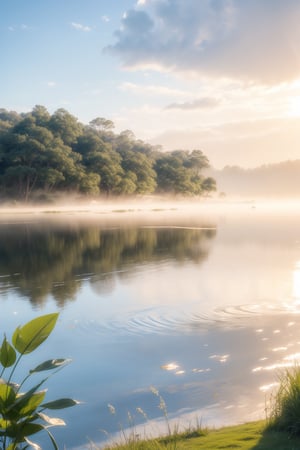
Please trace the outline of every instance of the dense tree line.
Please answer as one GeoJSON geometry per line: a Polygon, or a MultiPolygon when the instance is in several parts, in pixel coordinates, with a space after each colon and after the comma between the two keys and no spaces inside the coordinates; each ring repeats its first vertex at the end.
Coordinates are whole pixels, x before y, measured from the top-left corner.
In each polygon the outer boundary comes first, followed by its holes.
{"type": "Polygon", "coordinates": [[[211,177],[204,177],[202,171],[210,166],[207,157],[199,150],[188,151],[180,150],[167,153],[136,138],[132,132],[127,130],[117,134],[113,132],[114,123],[104,118],[96,118],[87,125],[81,123],[65,109],[59,109],[51,115],[44,106],[36,105],[30,113],[18,113],[0,108],[0,184],[2,196],[10,196],[28,201],[34,192],[42,192],[46,194],[52,191],[73,191],[91,195],[104,194],[116,195],[166,193],[190,195],[204,195],[216,189],[215,180],[211,177]]]}

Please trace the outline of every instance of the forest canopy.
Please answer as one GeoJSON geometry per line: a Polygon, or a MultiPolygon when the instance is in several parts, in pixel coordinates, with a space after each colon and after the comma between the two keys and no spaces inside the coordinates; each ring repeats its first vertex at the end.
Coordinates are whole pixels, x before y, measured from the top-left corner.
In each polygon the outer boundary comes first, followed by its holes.
{"type": "Polygon", "coordinates": [[[1,197],[9,197],[29,201],[36,192],[47,195],[51,192],[76,192],[88,195],[119,195],[163,193],[189,195],[206,195],[216,189],[216,181],[211,177],[205,177],[202,172],[209,167],[209,161],[201,150],[177,150],[170,152],[163,152],[160,147],[154,146],[137,139],[129,129],[118,134],[113,132],[114,126],[113,121],[100,117],[94,119],[87,125],[81,123],[65,109],[59,109],[51,115],[44,106],[36,105],[31,112],[20,114],[0,108],[0,187],[1,197]]]}

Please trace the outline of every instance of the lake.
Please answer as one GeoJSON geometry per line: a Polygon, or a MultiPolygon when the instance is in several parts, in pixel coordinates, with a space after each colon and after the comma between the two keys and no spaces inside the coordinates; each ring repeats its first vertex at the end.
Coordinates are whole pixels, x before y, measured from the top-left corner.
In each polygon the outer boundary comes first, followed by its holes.
{"type": "MultiPolygon", "coordinates": [[[[183,427],[200,422],[204,425],[217,426],[265,417],[265,405],[283,367],[292,365],[300,358],[300,208],[272,208],[245,202],[235,206],[199,208],[196,203],[191,208],[139,211],[116,211],[112,214],[78,213],[0,214],[0,331],[10,336],[15,327],[39,315],[59,311],[59,320],[53,334],[37,351],[25,357],[16,377],[48,358],[72,357],[72,363],[47,381],[47,400],[63,397],[71,397],[83,402],[76,407],[53,413],[67,422],[67,427],[52,429],[61,449],[86,449],[91,441],[99,445],[119,431],[134,423],[138,434],[154,434],[167,431],[163,412],[159,407],[160,399],[156,392],[165,400],[170,424],[183,427]]],[[[46,448],[51,448],[46,438],[35,438],[46,448]]]]}

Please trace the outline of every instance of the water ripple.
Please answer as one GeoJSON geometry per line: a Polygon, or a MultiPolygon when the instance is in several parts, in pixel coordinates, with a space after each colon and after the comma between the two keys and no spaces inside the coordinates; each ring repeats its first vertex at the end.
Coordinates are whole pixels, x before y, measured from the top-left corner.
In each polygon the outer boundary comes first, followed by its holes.
{"type": "MultiPolygon", "coordinates": [[[[242,305],[219,308],[212,311],[202,312],[198,312],[178,310],[174,311],[167,307],[153,308],[149,308],[141,311],[122,314],[107,319],[100,322],[94,319],[82,322],[79,319],[78,326],[82,331],[86,331],[104,334],[116,333],[123,335],[167,334],[178,333],[179,330],[184,333],[205,332],[211,327],[219,327],[242,328],[249,325],[257,327],[257,317],[273,316],[291,312],[279,305],[275,308],[274,305],[266,304],[259,305],[255,304],[251,305],[242,305]]],[[[261,330],[256,330],[257,333],[261,330]]]]}

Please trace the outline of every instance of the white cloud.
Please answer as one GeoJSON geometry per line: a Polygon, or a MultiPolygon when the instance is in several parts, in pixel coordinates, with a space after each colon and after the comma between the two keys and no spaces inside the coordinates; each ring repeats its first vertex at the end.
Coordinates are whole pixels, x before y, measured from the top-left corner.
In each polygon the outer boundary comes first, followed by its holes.
{"type": "Polygon", "coordinates": [[[22,31],[28,31],[32,29],[31,27],[25,24],[21,24],[21,25],[12,26],[8,26],[7,29],[12,32],[21,30],[22,31]]]}
{"type": "Polygon", "coordinates": [[[47,86],[51,88],[56,86],[57,85],[56,82],[52,81],[48,81],[50,82],[47,82],[47,86]]]}
{"type": "Polygon", "coordinates": [[[108,22],[110,21],[109,17],[107,15],[103,15],[101,18],[102,21],[107,23],[108,22]]]}
{"type": "Polygon", "coordinates": [[[135,8],[128,10],[123,17],[120,28],[116,32],[116,42],[106,49],[120,56],[125,66],[134,68],[157,67],[179,72],[188,71],[201,75],[258,81],[268,85],[291,80],[299,76],[300,68],[299,46],[300,36],[300,0],[200,0],[158,0],[144,1],[140,0],[135,8]]]}
{"type": "Polygon", "coordinates": [[[91,31],[91,27],[82,25],[82,24],[74,22],[73,23],[72,21],[71,26],[77,30],[87,32],[91,31]]]}
{"type": "Polygon", "coordinates": [[[294,120],[286,119],[273,119],[253,121],[238,122],[234,122],[216,126],[212,126],[206,125],[195,128],[170,129],[158,135],[149,141],[153,144],[158,144],[163,145],[166,150],[171,150],[179,148],[191,149],[196,148],[202,149],[207,156],[214,167],[221,168],[227,165],[239,165],[245,167],[255,167],[264,164],[274,163],[290,159],[299,159],[300,118],[294,120]],[[282,152],[283,147],[286,150],[282,152]]]}
{"type": "Polygon", "coordinates": [[[145,97],[142,84],[127,83],[122,87],[130,90],[140,98],[140,102],[133,102],[131,107],[120,110],[113,120],[119,129],[132,129],[136,136],[153,144],[162,145],[165,150],[201,148],[207,155],[213,166],[220,168],[226,165],[240,165],[244,167],[252,167],[268,163],[281,161],[285,159],[299,159],[300,119],[300,79],[292,83],[264,87],[260,85],[250,84],[220,80],[212,84],[190,80],[186,85],[186,90],[177,90],[183,94],[180,98],[178,93],[169,97],[161,95],[162,99],[158,102],[154,94],[145,97]],[[170,109],[162,106],[166,99],[172,100],[177,99],[170,109]],[[297,102],[297,111],[292,101],[297,102]]]}
{"type": "Polygon", "coordinates": [[[219,99],[215,98],[203,97],[204,98],[199,98],[189,102],[177,103],[173,103],[167,106],[166,109],[171,109],[186,110],[214,108],[220,105],[221,101],[219,99]]]}

